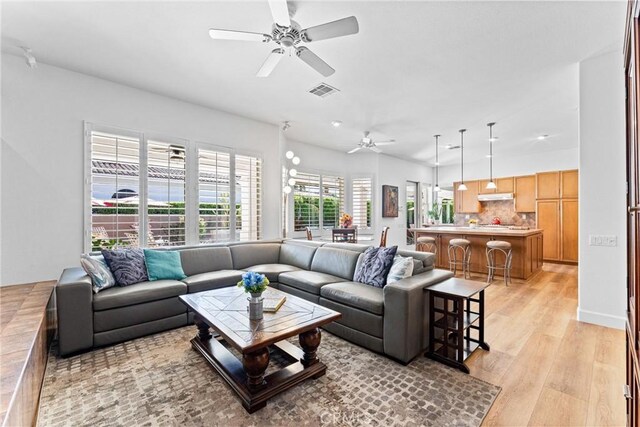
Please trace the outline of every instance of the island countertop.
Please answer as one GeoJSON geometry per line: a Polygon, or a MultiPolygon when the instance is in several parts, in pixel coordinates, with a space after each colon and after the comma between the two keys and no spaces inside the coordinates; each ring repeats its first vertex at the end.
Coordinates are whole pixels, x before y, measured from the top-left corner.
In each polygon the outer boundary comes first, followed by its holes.
{"type": "Polygon", "coordinates": [[[410,229],[415,233],[424,233],[426,234],[433,233],[471,235],[502,236],[524,237],[542,233],[543,229],[530,229],[526,230],[514,229],[510,229],[507,227],[482,227],[482,226],[474,228],[469,227],[449,226],[436,226],[432,227],[416,228],[410,229]]]}

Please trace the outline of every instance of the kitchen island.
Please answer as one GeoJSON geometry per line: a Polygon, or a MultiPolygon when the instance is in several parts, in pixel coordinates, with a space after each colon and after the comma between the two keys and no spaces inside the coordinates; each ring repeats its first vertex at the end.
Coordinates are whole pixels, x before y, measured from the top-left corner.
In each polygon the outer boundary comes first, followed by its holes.
{"type": "MultiPolygon", "coordinates": [[[[511,277],[525,280],[532,276],[542,268],[543,260],[543,229],[511,229],[507,227],[478,227],[474,228],[468,227],[439,226],[413,229],[416,240],[422,236],[435,237],[438,251],[435,264],[439,268],[449,269],[448,247],[450,239],[463,238],[471,241],[471,262],[470,269],[472,273],[487,274],[486,243],[491,240],[502,240],[512,244],[512,262],[511,277]]],[[[498,262],[503,262],[500,257],[498,262]]]]}

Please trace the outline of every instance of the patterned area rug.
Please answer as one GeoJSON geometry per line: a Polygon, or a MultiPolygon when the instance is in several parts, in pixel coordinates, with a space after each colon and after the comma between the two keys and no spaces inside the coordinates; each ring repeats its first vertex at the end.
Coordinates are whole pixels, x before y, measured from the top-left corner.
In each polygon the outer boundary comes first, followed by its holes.
{"type": "MultiPolygon", "coordinates": [[[[407,367],[324,332],[318,356],[328,365],[327,374],[319,379],[306,381],[270,400],[266,407],[250,415],[245,411],[234,393],[201,356],[192,349],[189,341],[195,334],[195,327],[186,327],[64,359],[50,354],[43,388],[39,418],[39,426],[120,425],[124,426],[191,425],[277,425],[366,425],[381,426],[404,425],[453,426],[479,426],[499,392],[500,388],[420,356],[407,367]]],[[[278,357],[273,357],[272,364],[278,364],[278,357]]]]}

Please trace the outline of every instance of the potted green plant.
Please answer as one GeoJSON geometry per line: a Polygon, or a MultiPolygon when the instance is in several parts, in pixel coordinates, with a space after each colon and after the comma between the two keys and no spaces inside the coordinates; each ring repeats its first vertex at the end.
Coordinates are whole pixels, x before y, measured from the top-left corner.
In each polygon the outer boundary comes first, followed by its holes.
{"type": "Polygon", "coordinates": [[[442,209],[441,205],[436,202],[433,202],[431,210],[428,211],[429,217],[433,220],[432,224],[439,224],[441,219],[442,209]]]}

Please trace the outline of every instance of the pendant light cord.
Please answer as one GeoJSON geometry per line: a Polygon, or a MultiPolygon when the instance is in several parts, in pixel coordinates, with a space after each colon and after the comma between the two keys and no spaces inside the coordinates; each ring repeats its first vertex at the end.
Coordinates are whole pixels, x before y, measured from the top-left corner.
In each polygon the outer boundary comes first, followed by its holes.
{"type": "Polygon", "coordinates": [[[460,129],[459,131],[461,135],[461,183],[464,184],[464,138],[463,136],[466,131],[466,129],[460,129]]]}
{"type": "Polygon", "coordinates": [[[434,135],[434,136],[436,140],[436,148],[435,146],[436,152],[436,188],[440,187],[439,186],[439,147],[438,147],[440,135],[434,135]]]}

